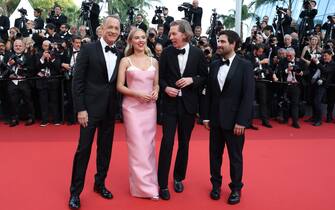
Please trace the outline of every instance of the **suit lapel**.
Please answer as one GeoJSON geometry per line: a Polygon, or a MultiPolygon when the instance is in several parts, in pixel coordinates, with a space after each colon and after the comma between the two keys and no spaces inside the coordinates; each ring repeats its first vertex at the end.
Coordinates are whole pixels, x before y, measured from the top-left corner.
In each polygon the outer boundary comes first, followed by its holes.
{"type": "Polygon", "coordinates": [[[105,79],[106,79],[107,83],[108,81],[108,72],[106,63],[103,51],[101,44],[100,40],[99,42],[98,40],[96,43],[97,52],[97,56],[99,60],[99,62],[102,68],[101,69],[105,79]]]}
{"type": "Polygon", "coordinates": [[[214,84],[213,82],[214,86],[214,90],[219,91],[217,92],[221,92],[221,91],[218,79],[218,74],[220,67],[219,65],[216,65],[215,68],[211,69],[213,70],[214,84]]]}
{"type": "Polygon", "coordinates": [[[236,70],[238,63],[238,57],[236,54],[235,57],[231,65],[226,78],[223,88],[221,93],[225,91],[226,88],[227,90],[227,86],[228,88],[230,84],[233,76],[236,71],[236,70]]]}
{"type": "Polygon", "coordinates": [[[185,74],[189,68],[188,68],[190,64],[191,60],[194,50],[193,51],[193,46],[190,45],[189,49],[189,53],[187,58],[187,62],[185,66],[184,73],[185,74]]]}
{"type": "MultiPolygon", "coordinates": [[[[180,69],[178,60],[178,56],[175,52],[174,50],[170,51],[172,52],[171,61],[173,65],[175,68],[172,69],[175,69],[176,73],[177,73],[178,77],[181,77],[180,69]]],[[[173,49],[175,49],[174,47],[173,49]]]]}

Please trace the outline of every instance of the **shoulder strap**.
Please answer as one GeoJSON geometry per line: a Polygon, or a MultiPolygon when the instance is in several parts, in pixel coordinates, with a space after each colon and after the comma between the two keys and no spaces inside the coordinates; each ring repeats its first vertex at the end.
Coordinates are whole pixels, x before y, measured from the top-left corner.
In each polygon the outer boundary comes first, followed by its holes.
{"type": "Polygon", "coordinates": [[[132,67],[133,65],[130,58],[128,57],[126,57],[129,62],[132,67]]]}

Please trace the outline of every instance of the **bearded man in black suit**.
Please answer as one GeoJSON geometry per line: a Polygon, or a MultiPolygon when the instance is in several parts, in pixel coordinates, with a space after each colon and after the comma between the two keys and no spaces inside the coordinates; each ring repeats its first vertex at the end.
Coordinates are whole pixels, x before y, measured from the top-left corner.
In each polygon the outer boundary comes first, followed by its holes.
{"type": "Polygon", "coordinates": [[[239,45],[240,39],[237,33],[233,31],[224,31],[219,33],[217,53],[221,56],[221,59],[214,61],[210,67],[210,73],[207,84],[205,106],[203,120],[205,127],[210,130],[210,169],[212,188],[210,197],[217,201],[220,197],[222,181],[221,170],[223,153],[225,145],[227,146],[230,163],[230,169],[231,183],[229,184],[231,191],[228,201],[229,204],[235,204],[240,202],[241,190],[243,186],[242,180],[243,162],[242,152],[245,139],[245,129],[249,124],[252,114],[252,106],[254,98],[255,83],[252,64],[248,61],[241,58],[235,52],[239,45]]]}
{"type": "Polygon", "coordinates": [[[73,95],[74,105],[80,127],[80,135],[78,147],[74,157],[71,186],[70,191],[71,194],[69,204],[70,209],[76,209],[80,208],[80,201],[79,196],[83,189],[84,185],[85,176],[93,142],[95,131],[98,130],[97,141],[97,171],[95,178],[94,191],[104,198],[109,199],[113,198],[112,194],[105,186],[105,181],[110,161],[112,148],[115,118],[116,105],[116,85],[117,71],[121,56],[116,50],[115,43],[120,34],[120,20],[118,16],[107,16],[103,22],[103,36],[99,41],[90,43],[82,46],[76,61],[73,80],[73,95]]]}
{"type": "Polygon", "coordinates": [[[189,142],[194,125],[199,99],[198,97],[199,89],[204,83],[207,77],[207,67],[205,57],[201,50],[188,44],[193,35],[190,24],[184,20],[178,20],[171,23],[169,34],[172,45],[163,50],[160,60],[160,79],[159,79],[161,90],[164,91],[163,102],[163,109],[164,115],[163,120],[163,136],[160,149],[158,169],[158,180],[160,188],[160,197],[165,200],[170,200],[170,194],[168,188],[168,176],[170,168],[175,133],[178,126],[178,150],[174,170],[174,190],[179,193],[183,191],[184,187],[182,181],[185,179],[188,159],[189,142]]]}

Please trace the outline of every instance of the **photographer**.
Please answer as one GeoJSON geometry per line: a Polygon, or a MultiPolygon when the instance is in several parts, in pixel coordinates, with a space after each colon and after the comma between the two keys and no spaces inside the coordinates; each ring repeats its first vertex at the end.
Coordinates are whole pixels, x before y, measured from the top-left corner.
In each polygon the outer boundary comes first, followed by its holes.
{"type": "Polygon", "coordinates": [[[201,26],[196,26],[194,30],[194,35],[191,41],[192,45],[197,46],[198,46],[199,41],[200,41],[202,30],[201,26]]]}
{"type": "MultiPolygon", "coordinates": [[[[311,80],[312,86],[313,110],[312,108],[313,113],[312,117],[307,121],[312,122],[312,125],[316,126],[320,126],[322,123],[322,100],[326,93],[326,89],[331,82],[332,82],[333,76],[335,69],[335,65],[332,59],[332,52],[329,50],[327,50],[322,52],[323,63],[319,62],[321,57],[312,56],[311,61],[311,65],[315,65],[315,71],[311,73],[312,78],[311,80]]],[[[331,121],[333,109],[329,110],[327,108],[327,114],[327,118],[331,121]]],[[[333,95],[335,93],[330,93],[333,95]]]]}
{"type": "Polygon", "coordinates": [[[335,40],[335,15],[331,16],[329,16],[327,17],[328,21],[323,24],[322,27],[323,30],[327,30],[326,31],[324,39],[325,43],[326,41],[331,39],[335,40]]]}
{"type": "Polygon", "coordinates": [[[276,9],[277,17],[273,19],[273,28],[275,29],[277,38],[278,40],[278,45],[281,47],[285,46],[284,45],[284,36],[287,34],[291,34],[292,32],[291,24],[292,22],[291,12],[289,9],[278,7],[276,7],[276,9]]]}
{"type": "Polygon", "coordinates": [[[26,17],[27,13],[27,10],[23,8],[20,8],[18,11],[20,12],[21,16],[20,18],[15,19],[14,27],[18,28],[20,32],[20,36],[22,37],[26,37],[28,36],[28,32],[27,29],[26,24],[28,20],[26,17]]]}
{"type": "Polygon", "coordinates": [[[298,17],[302,19],[299,28],[299,33],[300,47],[304,46],[308,43],[306,43],[308,36],[312,34],[313,33],[314,25],[314,19],[318,12],[316,8],[316,1],[312,0],[304,0],[303,5],[303,9],[298,17]]]}
{"type": "Polygon", "coordinates": [[[56,26],[54,24],[50,23],[49,22],[46,26],[46,33],[45,38],[48,40],[52,43],[59,43],[61,42],[61,38],[57,32],[56,31],[56,26]]]}
{"type": "Polygon", "coordinates": [[[56,76],[60,74],[60,59],[57,54],[52,48],[49,40],[45,40],[42,44],[42,51],[36,54],[36,60],[37,58],[36,64],[37,76],[44,79],[36,80],[36,87],[38,91],[40,107],[41,111],[41,121],[40,126],[43,127],[47,126],[49,123],[49,119],[48,121],[49,114],[52,116],[54,125],[60,125],[60,96],[59,92],[60,86],[60,81],[56,78],[52,79],[48,79],[49,77],[56,76]]]}
{"type": "Polygon", "coordinates": [[[298,122],[299,118],[299,110],[300,90],[300,86],[303,81],[303,75],[307,75],[307,71],[302,71],[302,67],[298,60],[295,56],[296,54],[294,48],[287,48],[286,51],[286,58],[282,59],[279,63],[274,75],[273,76],[273,80],[276,81],[287,83],[287,85],[284,89],[283,99],[282,103],[285,105],[282,105],[283,117],[280,123],[287,123],[289,116],[289,112],[291,112],[292,122],[292,127],[297,128],[301,128],[298,122]]]}
{"type": "Polygon", "coordinates": [[[35,8],[34,11],[34,18],[35,16],[34,23],[35,21],[34,28],[36,30],[40,30],[44,29],[44,21],[41,16],[42,12],[43,11],[39,8],[35,8]]]}
{"type": "Polygon", "coordinates": [[[147,45],[149,49],[150,49],[152,54],[155,56],[155,48],[157,35],[157,31],[153,28],[149,28],[148,31],[147,45]]]}
{"type": "Polygon", "coordinates": [[[63,23],[60,27],[60,34],[59,32],[60,37],[63,41],[67,41],[69,43],[71,42],[71,38],[72,36],[69,32],[70,25],[69,27],[69,25],[64,23],[64,25],[63,23]]]}
{"type": "Polygon", "coordinates": [[[8,75],[9,72],[5,62],[6,53],[5,48],[5,44],[6,42],[4,40],[0,39],[0,103],[2,112],[3,120],[6,124],[7,123],[10,121],[10,114],[9,109],[10,111],[10,106],[8,98],[9,98],[7,90],[7,81],[1,79],[5,79],[9,76],[8,75]]]}
{"type": "Polygon", "coordinates": [[[67,23],[67,18],[66,16],[62,14],[62,10],[60,6],[59,5],[55,5],[53,9],[52,8],[49,14],[49,16],[46,20],[46,23],[50,24],[50,23],[54,25],[57,33],[61,30],[60,29],[61,24],[66,23],[67,23]]]}
{"type": "Polygon", "coordinates": [[[170,41],[168,37],[169,36],[165,34],[164,31],[164,26],[162,24],[158,24],[157,27],[157,35],[156,42],[161,44],[163,47],[167,47],[170,43],[170,41]]]}
{"type": "Polygon", "coordinates": [[[6,42],[8,39],[8,31],[10,27],[10,21],[8,17],[3,14],[3,12],[4,12],[2,8],[0,8],[0,39],[1,39],[6,42]]]}
{"type": "Polygon", "coordinates": [[[64,74],[65,78],[64,83],[64,91],[66,95],[67,105],[65,109],[67,124],[71,125],[75,124],[76,120],[74,111],[73,107],[72,86],[72,81],[74,72],[74,68],[76,64],[78,54],[79,54],[82,43],[80,37],[76,35],[73,35],[71,41],[72,39],[72,47],[67,50],[61,57],[61,69],[64,74]]]}
{"type": "Polygon", "coordinates": [[[192,4],[193,6],[190,10],[191,14],[192,12],[192,16],[191,23],[190,21],[193,30],[194,30],[196,26],[201,26],[202,17],[203,11],[201,7],[199,7],[199,1],[197,0],[193,0],[192,4]]]}
{"type": "Polygon", "coordinates": [[[268,98],[270,94],[268,91],[270,90],[269,85],[266,81],[271,81],[272,79],[273,72],[271,70],[269,66],[269,58],[264,54],[265,48],[266,48],[264,44],[257,44],[254,48],[252,53],[247,55],[246,58],[252,63],[254,70],[254,77],[257,82],[256,83],[256,90],[255,94],[259,104],[260,108],[260,117],[262,121],[262,125],[268,128],[272,128],[271,124],[269,122],[269,116],[268,112],[269,102],[268,98]]]}
{"type": "Polygon", "coordinates": [[[136,27],[141,29],[145,32],[147,32],[148,27],[143,21],[143,15],[141,14],[137,14],[135,20],[136,27]]]}
{"type": "Polygon", "coordinates": [[[174,21],[174,18],[168,15],[168,8],[166,7],[156,7],[155,14],[155,15],[152,20],[152,24],[163,24],[164,28],[164,34],[167,36],[169,34],[170,28],[170,23],[174,21]],[[163,16],[160,14],[163,13],[163,16]]]}
{"type": "Polygon", "coordinates": [[[28,119],[25,124],[27,126],[34,124],[35,120],[35,113],[31,93],[31,84],[26,79],[35,75],[34,70],[34,66],[32,57],[24,53],[25,49],[25,44],[21,39],[17,39],[14,41],[13,52],[9,54],[7,58],[5,58],[5,62],[10,70],[9,77],[12,80],[8,82],[8,92],[12,110],[11,111],[11,121],[9,125],[11,128],[19,124],[19,111],[21,96],[26,104],[25,109],[28,113],[28,119]]]}
{"type": "Polygon", "coordinates": [[[99,25],[99,20],[100,8],[98,4],[93,1],[95,0],[86,0],[82,2],[81,8],[81,12],[80,17],[83,19],[82,24],[89,28],[89,35],[91,36],[91,40],[97,40],[96,29],[99,25]]]}

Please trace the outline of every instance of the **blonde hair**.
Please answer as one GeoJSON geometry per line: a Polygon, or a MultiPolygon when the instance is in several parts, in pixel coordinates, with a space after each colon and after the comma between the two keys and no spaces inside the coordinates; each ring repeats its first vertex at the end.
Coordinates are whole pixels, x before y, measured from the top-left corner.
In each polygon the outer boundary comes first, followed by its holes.
{"type": "MultiPolygon", "coordinates": [[[[133,54],[134,54],[134,48],[131,43],[131,42],[133,38],[135,33],[139,31],[143,32],[145,34],[146,40],[147,38],[147,34],[144,32],[145,31],[139,28],[137,28],[132,30],[131,30],[128,36],[127,41],[127,45],[125,49],[125,56],[129,56],[133,54]]],[[[146,43],[144,54],[145,53],[148,56],[152,57],[153,55],[151,51],[148,47],[146,43]]]]}

